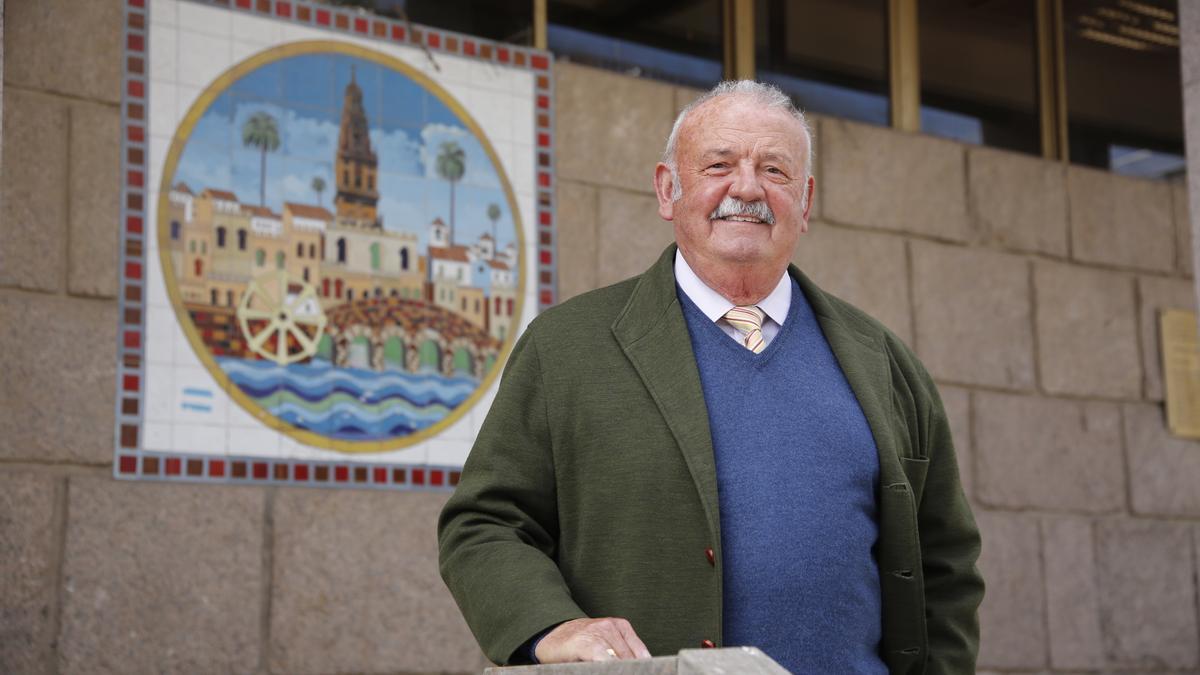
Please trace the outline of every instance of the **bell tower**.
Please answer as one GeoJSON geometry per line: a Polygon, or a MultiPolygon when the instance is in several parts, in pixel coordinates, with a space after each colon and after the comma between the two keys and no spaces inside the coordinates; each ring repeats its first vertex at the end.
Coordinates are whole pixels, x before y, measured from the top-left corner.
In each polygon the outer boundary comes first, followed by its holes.
{"type": "Polygon", "coordinates": [[[345,89],[335,166],[336,188],[335,204],[338,221],[376,229],[381,228],[376,209],[379,196],[377,182],[378,160],[371,146],[368,123],[363,104],[362,89],[357,85],[355,68],[351,65],[351,81],[345,89]]]}

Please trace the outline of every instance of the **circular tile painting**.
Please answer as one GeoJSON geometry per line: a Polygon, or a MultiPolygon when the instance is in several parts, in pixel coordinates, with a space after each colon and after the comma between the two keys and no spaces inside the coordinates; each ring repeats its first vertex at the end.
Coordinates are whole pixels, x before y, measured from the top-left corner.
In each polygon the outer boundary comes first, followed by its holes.
{"type": "Polygon", "coordinates": [[[200,96],[178,129],[164,167],[157,240],[169,296],[189,342],[222,389],[261,421],[309,445],[351,453],[392,450],[435,434],[467,410],[493,380],[520,324],[523,292],[523,238],[511,187],[492,147],[478,125],[443,89],[404,63],[373,51],[338,43],[298,43],[259,54],[228,71],[200,96]]]}

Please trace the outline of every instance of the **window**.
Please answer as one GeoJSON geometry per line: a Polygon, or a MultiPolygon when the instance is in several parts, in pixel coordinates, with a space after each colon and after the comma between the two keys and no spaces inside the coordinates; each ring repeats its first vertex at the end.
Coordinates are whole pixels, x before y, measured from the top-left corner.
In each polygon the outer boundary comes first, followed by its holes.
{"type": "Polygon", "coordinates": [[[216,227],[216,240],[218,248],[226,248],[226,228],[222,226],[216,227]]]}
{"type": "Polygon", "coordinates": [[[381,267],[381,245],[377,242],[375,242],[370,245],[371,268],[375,271],[379,271],[381,267]]]}
{"type": "Polygon", "coordinates": [[[266,263],[266,252],[261,248],[256,250],[255,255],[256,266],[262,268],[266,263]]]}
{"type": "Polygon", "coordinates": [[[322,296],[328,297],[330,293],[330,280],[327,278],[322,280],[322,296]]]}
{"type": "Polygon", "coordinates": [[[718,0],[678,0],[668,3],[655,3],[652,8],[645,4],[620,0],[595,0],[588,2],[573,0],[547,0],[547,45],[559,58],[629,74],[705,88],[721,80],[723,55],[722,47],[721,4],[718,0]]]}
{"type": "Polygon", "coordinates": [[[170,236],[171,240],[177,240],[180,238],[181,226],[178,220],[172,220],[170,224],[170,236]]]}
{"type": "Polygon", "coordinates": [[[235,303],[234,302],[234,294],[232,290],[227,290],[226,293],[227,306],[233,307],[235,303]]]}
{"type": "Polygon", "coordinates": [[[467,310],[467,300],[464,296],[463,298],[460,298],[461,304],[461,311],[466,312],[467,310]]]}
{"type": "Polygon", "coordinates": [[[493,309],[494,314],[499,315],[501,308],[501,299],[498,297],[494,299],[494,311],[493,309]]]}
{"type": "Polygon", "coordinates": [[[1037,55],[1035,2],[1011,1],[965,3],[960,0],[921,0],[919,7],[919,35],[921,94],[921,129],[928,133],[970,143],[1004,148],[1034,154],[1041,154],[1037,75],[1037,55]]]}
{"type": "Polygon", "coordinates": [[[375,188],[374,176],[372,173],[368,173],[368,190],[374,190],[375,188]]]}
{"type": "Polygon", "coordinates": [[[247,233],[245,229],[238,229],[238,250],[246,250],[247,246],[247,233]]]}
{"type": "Polygon", "coordinates": [[[1118,173],[1149,178],[1166,178],[1184,174],[1183,113],[1179,47],[1178,2],[1165,0],[1141,0],[1116,4],[1099,0],[1064,0],[1063,8],[1066,91],[1069,158],[1074,163],[1106,168],[1118,173]]]}
{"type": "Polygon", "coordinates": [[[317,256],[316,251],[316,243],[310,243],[308,249],[309,257],[314,260],[317,256]]]}
{"type": "Polygon", "coordinates": [[[203,263],[201,259],[198,258],[194,260],[194,274],[197,278],[203,276],[203,263]]]}
{"type": "Polygon", "coordinates": [[[194,254],[196,251],[196,240],[189,240],[188,244],[188,248],[189,252],[194,254]]]}
{"type": "Polygon", "coordinates": [[[205,255],[207,254],[207,242],[205,241],[201,241],[201,253],[205,255]]]}
{"type": "Polygon", "coordinates": [[[337,262],[342,263],[346,263],[346,241],[344,237],[338,239],[337,244],[337,262]]]}
{"type": "Polygon", "coordinates": [[[305,282],[309,282],[310,276],[309,268],[306,265],[303,269],[302,274],[303,279],[305,282]]]}
{"type": "Polygon", "coordinates": [[[354,291],[353,289],[349,289],[348,291],[347,289],[347,300],[353,300],[354,296],[354,291]]]}
{"type": "Polygon", "coordinates": [[[335,297],[340,298],[343,296],[343,280],[337,279],[335,282],[335,297]]]}
{"type": "Polygon", "coordinates": [[[355,175],[354,186],[359,189],[362,185],[361,165],[355,163],[355,175]]]}
{"type": "Polygon", "coordinates": [[[296,254],[297,258],[303,258],[304,254],[304,247],[303,243],[297,243],[296,254]]]}
{"type": "Polygon", "coordinates": [[[885,0],[759,0],[755,5],[755,61],[759,79],[777,86],[791,96],[801,110],[884,125],[889,123],[888,25],[885,0]]]}
{"type": "Polygon", "coordinates": [[[348,169],[344,169],[343,172],[343,184],[348,186],[350,181],[349,177],[349,173],[348,169]]]}
{"type": "Polygon", "coordinates": [[[401,270],[406,271],[409,269],[409,254],[407,248],[400,248],[400,260],[401,270]]]}
{"type": "Polygon", "coordinates": [[[214,289],[210,289],[210,304],[214,306],[218,306],[218,290],[214,289]]]}
{"type": "Polygon", "coordinates": [[[514,311],[514,299],[508,299],[506,305],[507,305],[507,309],[506,316],[512,316],[514,311]]]}
{"type": "Polygon", "coordinates": [[[285,265],[285,255],[283,251],[277,251],[275,257],[275,262],[276,268],[280,270],[284,269],[285,265]]]}

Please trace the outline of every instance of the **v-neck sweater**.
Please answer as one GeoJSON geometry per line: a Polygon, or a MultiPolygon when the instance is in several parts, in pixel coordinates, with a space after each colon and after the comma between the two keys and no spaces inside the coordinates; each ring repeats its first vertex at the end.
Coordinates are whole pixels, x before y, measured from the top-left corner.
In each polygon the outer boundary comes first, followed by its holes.
{"type": "Polygon", "coordinates": [[[879,533],[875,497],[879,471],[877,451],[869,425],[801,289],[794,285],[787,319],[772,342],[758,355],[732,340],[682,292],[678,291],[692,343],[709,418],[716,467],[723,559],[723,633],[725,646],[746,645],[758,646],[792,673],[887,673],[879,654],[882,616],[879,573],[873,552],[879,533]]]}

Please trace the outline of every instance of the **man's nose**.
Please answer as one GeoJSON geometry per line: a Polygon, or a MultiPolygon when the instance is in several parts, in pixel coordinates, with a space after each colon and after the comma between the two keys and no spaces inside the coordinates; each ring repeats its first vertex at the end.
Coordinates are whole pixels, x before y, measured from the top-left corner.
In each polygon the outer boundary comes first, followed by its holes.
{"type": "Polygon", "coordinates": [[[760,201],[766,197],[754,167],[746,164],[738,164],[734,170],[732,177],[732,183],[729,190],[729,195],[745,202],[760,201]]]}

